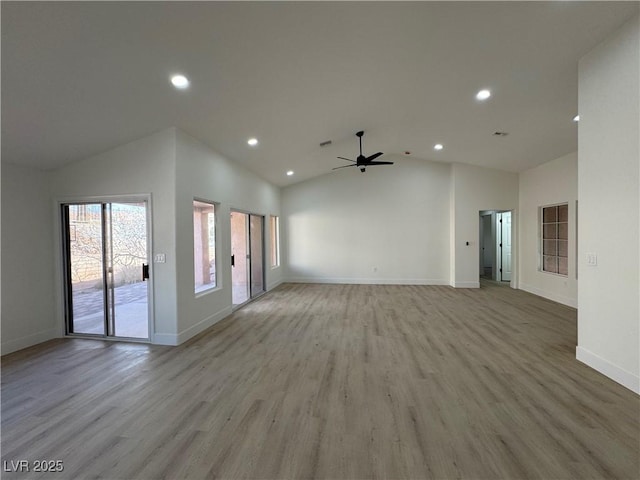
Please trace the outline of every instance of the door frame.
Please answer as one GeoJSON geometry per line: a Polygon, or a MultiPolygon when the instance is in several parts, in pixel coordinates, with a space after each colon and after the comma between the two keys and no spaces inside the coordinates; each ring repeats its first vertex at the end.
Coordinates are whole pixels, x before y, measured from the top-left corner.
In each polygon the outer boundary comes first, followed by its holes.
{"type": "Polygon", "coordinates": [[[58,293],[56,297],[57,323],[61,337],[74,338],[81,338],[112,341],[143,343],[153,343],[155,334],[154,289],[154,282],[152,222],[152,195],[148,193],[139,194],[57,197],[54,202],[55,213],[54,238],[53,246],[56,260],[54,268],[56,289],[58,293]],[[67,259],[66,246],[64,242],[64,220],[62,206],[66,204],[91,203],[135,203],[138,202],[146,202],[147,259],[149,267],[149,274],[147,290],[147,310],[149,338],[145,339],[126,337],[119,337],[103,335],[79,334],[68,334],[66,310],[69,292],[66,277],[67,259]]]}
{"type": "MultiPolygon", "coordinates": [[[[478,211],[479,218],[490,213],[496,213],[495,223],[492,219],[492,228],[495,227],[496,233],[494,240],[494,264],[498,270],[501,256],[500,248],[498,247],[499,239],[497,220],[497,213],[511,212],[511,280],[503,282],[509,284],[511,288],[519,289],[519,261],[518,257],[519,253],[518,244],[518,209],[514,208],[486,208],[478,211]]],[[[480,246],[480,228],[477,228],[477,245],[480,246]]],[[[476,262],[478,271],[476,276],[480,278],[480,260],[476,262]]],[[[478,255],[480,255],[480,249],[477,248],[478,255]]],[[[501,281],[496,278],[495,281],[501,281]]]]}

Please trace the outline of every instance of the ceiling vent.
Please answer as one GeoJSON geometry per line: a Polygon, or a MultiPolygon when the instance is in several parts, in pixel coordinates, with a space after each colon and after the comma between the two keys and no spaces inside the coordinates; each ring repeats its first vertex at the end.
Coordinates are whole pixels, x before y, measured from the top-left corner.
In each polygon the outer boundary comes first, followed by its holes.
{"type": "Polygon", "coordinates": [[[320,147],[324,147],[328,146],[332,144],[332,142],[331,140],[327,140],[327,141],[322,142],[318,145],[320,145],[320,147]]]}

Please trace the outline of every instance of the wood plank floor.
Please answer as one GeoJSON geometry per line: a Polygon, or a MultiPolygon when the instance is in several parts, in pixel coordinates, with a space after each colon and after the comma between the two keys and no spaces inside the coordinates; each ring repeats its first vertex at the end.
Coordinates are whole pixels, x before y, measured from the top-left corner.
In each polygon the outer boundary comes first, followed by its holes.
{"type": "Polygon", "coordinates": [[[214,478],[307,479],[393,479],[638,478],[640,469],[640,397],[575,360],[576,310],[491,282],[483,282],[481,289],[467,290],[441,286],[283,285],[178,348],[73,339],[55,340],[2,358],[2,460],[63,460],[64,471],[56,474],[4,473],[3,478],[209,479],[214,478]]]}

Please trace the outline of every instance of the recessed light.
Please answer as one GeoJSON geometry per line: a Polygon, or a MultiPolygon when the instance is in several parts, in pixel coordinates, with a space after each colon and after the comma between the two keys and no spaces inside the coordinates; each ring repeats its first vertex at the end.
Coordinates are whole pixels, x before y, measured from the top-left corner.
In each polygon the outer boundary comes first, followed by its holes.
{"type": "Polygon", "coordinates": [[[573,119],[574,122],[579,122],[580,119],[580,115],[576,115],[573,119]]]}
{"type": "Polygon", "coordinates": [[[480,90],[476,95],[476,98],[479,100],[485,100],[487,99],[491,96],[491,92],[489,90],[485,89],[482,89],[484,90],[480,90]]]}
{"type": "Polygon", "coordinates": [[[246,142],[251,146],[256,146],[258,144],[258,140],[255,138],[251,138],[246,142]]]}
{"type": "Polygon", "coordinates": [[[290,170],[286,172],[287,176],[292,176],[294,173],[294,171],[290,170]]]}
{"type": "Polygon", "coordinates": [[[179,89],[186,89],[189,85],[189,80],[183,75],[178,74],[180,75],[175,75],[171,77],[171,82],[174,86],[175,87],[179,89]]]}
{"type": "Polygon", "coordinates": [[[436,150],[443,150],[443,148],[444,148],[442,144],[435,144],[433,148],[436,150]]]}

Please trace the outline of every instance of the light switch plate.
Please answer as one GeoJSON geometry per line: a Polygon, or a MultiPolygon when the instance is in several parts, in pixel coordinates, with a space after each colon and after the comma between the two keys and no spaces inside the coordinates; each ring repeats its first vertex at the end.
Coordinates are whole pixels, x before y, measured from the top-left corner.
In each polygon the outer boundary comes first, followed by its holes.
{"type": "Polygon", "coordinates": [[[166,261],[166,254],[162,253],[157,253],[159,254],[155,254],[154,259],[154,263],[165,263],[166,261]]]}
{"type": "Polygon", "coordinates": [[[586,262],[588,266],[597,266],[597,254],[593,253],[587,253],[586,256],[586,262]]]}

